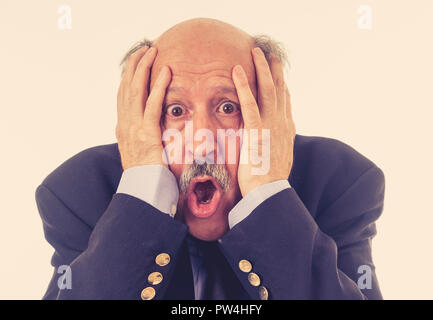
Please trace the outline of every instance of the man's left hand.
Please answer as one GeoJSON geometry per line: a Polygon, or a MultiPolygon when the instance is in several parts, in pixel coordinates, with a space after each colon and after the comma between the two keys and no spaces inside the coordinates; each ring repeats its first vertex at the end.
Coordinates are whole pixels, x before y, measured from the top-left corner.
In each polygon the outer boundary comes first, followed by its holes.
{"type": "Polygon", "coordinates": [[[288,179],[293,164],[293,149],[296,130],[291,111],[290,95],[284,80],[283,64],[276,56],[271,56],[269,65],[263,52],[260,48],[253,48],[252,54],[257,76],[258,90],[258,104],[249,86],[246,74],[242,67],[238,65],[233,68],[232,76],[240,103],[245,130],[251,138],[251,129],[258,129],[258,143],[252,145],[250,137],[247,143],[243,143],[240,154],[240,159],[247,157],[248,163],[240,163],[238,171],[238,181],[241,193],[243,197],[254,188],[274,181],[288,179]],[[252,153],[269,149],[269,159],[263,159],[269,162],[269,170],[263,174],[253,174],[255,166],[250,159],[252,153]],[[270,133],[270,147],[262,138],[264,129],[268,129],[270,133]]]}

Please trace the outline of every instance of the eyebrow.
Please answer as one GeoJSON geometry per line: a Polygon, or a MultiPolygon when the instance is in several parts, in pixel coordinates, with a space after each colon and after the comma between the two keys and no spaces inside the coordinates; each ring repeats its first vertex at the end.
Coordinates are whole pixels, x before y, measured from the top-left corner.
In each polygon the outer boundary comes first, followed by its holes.
{"type": "MultiPolygon", "coordinates": [[[[208,89],[213,90],[214,90],[218,92],[219,93],[223,93],[227,94],[228,93],[237,96],[237,92],[235,88],[230,86],[215,86],[208,89]]],[[[176,93],[185,92],[186,90],[185,88],[181,87],[169,87],[166,92],[166,94],[171,93],[176,93]]]]}

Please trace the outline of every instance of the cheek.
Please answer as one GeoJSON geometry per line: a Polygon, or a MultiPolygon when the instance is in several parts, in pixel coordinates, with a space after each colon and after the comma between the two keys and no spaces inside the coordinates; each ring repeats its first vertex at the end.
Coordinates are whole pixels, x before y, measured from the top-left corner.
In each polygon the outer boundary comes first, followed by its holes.
{"type": "Polygon", "coordinates": [[[182,173],[183,171],[183,165],[181,164],[174,164],[174,163],[170,165],[169,166],[170,171],[174,174],[177,180],[179,181],[182,173]]]}
{"type": "Polygon", "coordinates": [[[232,165],[226,165],[226,167],[230,176],[231,182],[231,186],[229,190],[224,196],[225,202],[227,207],[226,208],[227,212],[231,210],[236,203],[242,198],[239,187],[238,182],[238,175],[237,177],[238,170],[238,166],[239,165],[236,164],[232,165]]]}
{"type": "Polygon", "coordinates": [[[237,170],[240,158],[241,143],[241,139],[238,135],[239,131],[239,128],[230,128],[234,131],[225,131],[227,136],[224,139],[221,134],[222,133],[218,133],[218,150],[224,150],[223,155],[224,153],[224,162],[228,168],[233,168],[237,170]],[[235,134],[236,136],[231,135],[235,134]]]}
{"type": "Polygon", "coordinates": [[[238,165],[239,164],[233,164],[231,165],[227,165],[227,168],[230,174],[230,176],[236,179],[237,179],[238,165]]]}
{"type": "Polygon", "coordinates": [[[222,116],[218,117],[218,127],[222,129],[230,129],[237,130],[243,126],[242,116],[240,110],[236,115],[230,116],[222,116]]]}
{"type": "Polygon", "coordinates": [[[184,129],[185,125],[185,119],[181,120],[178,120],[167,117],[163,117],[161,120],[161,128],[162,130],[171,129],[175,129],[179,131],[181,131],[184,129]]]}
{"type": "Polygon", "coordinates": [[[183,137],[184,121],[161,121],[162,144],[164,148],[171,168],[178,168],[185,161],[183,161],[185,145],[184,144],[184,135],[183,137]]]}

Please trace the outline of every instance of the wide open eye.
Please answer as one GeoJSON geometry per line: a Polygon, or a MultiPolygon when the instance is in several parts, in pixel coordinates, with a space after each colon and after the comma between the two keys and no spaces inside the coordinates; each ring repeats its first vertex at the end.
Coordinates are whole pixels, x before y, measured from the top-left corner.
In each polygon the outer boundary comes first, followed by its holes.
{"type": "Polygon", "coordinates": [[[238,110],[239,112],[239,107],[235,104],[231,102],[223,102],[218,108],[218,112],[224,113],[225,114],[229,114],[236,113],[238,110]]]}
{"type": "Polygon", "coordinates": [[[180,105],[178,104],[174,104],[167,107],[166,112],[169,116],[175,117],[179,117],[185,114],[186,113],[186,109],[180,105]]]}

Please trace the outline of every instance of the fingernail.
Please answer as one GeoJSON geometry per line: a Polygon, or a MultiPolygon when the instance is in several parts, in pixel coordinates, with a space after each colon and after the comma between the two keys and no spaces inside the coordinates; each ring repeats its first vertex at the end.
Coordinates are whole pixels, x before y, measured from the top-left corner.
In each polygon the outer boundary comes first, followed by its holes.
{"type": "Polygon", "coordinates": [[[263,51],[258,47],[255,47],[254,50],[255,54],[262,55],[263,55],[263,51]]]}
{"type": "Polygon", "coordinates": [[[234,68],[234,71],[237,76],[241,76],[243,75],[243,71],[241,66],[240,65],[236,65],[234,68]]]}
{"type": "Polygon", "coordinates": [[[149,54],[153,53],[154,49],[155,48],[151,47],[150,48],[148,51],[149,54]]]}

